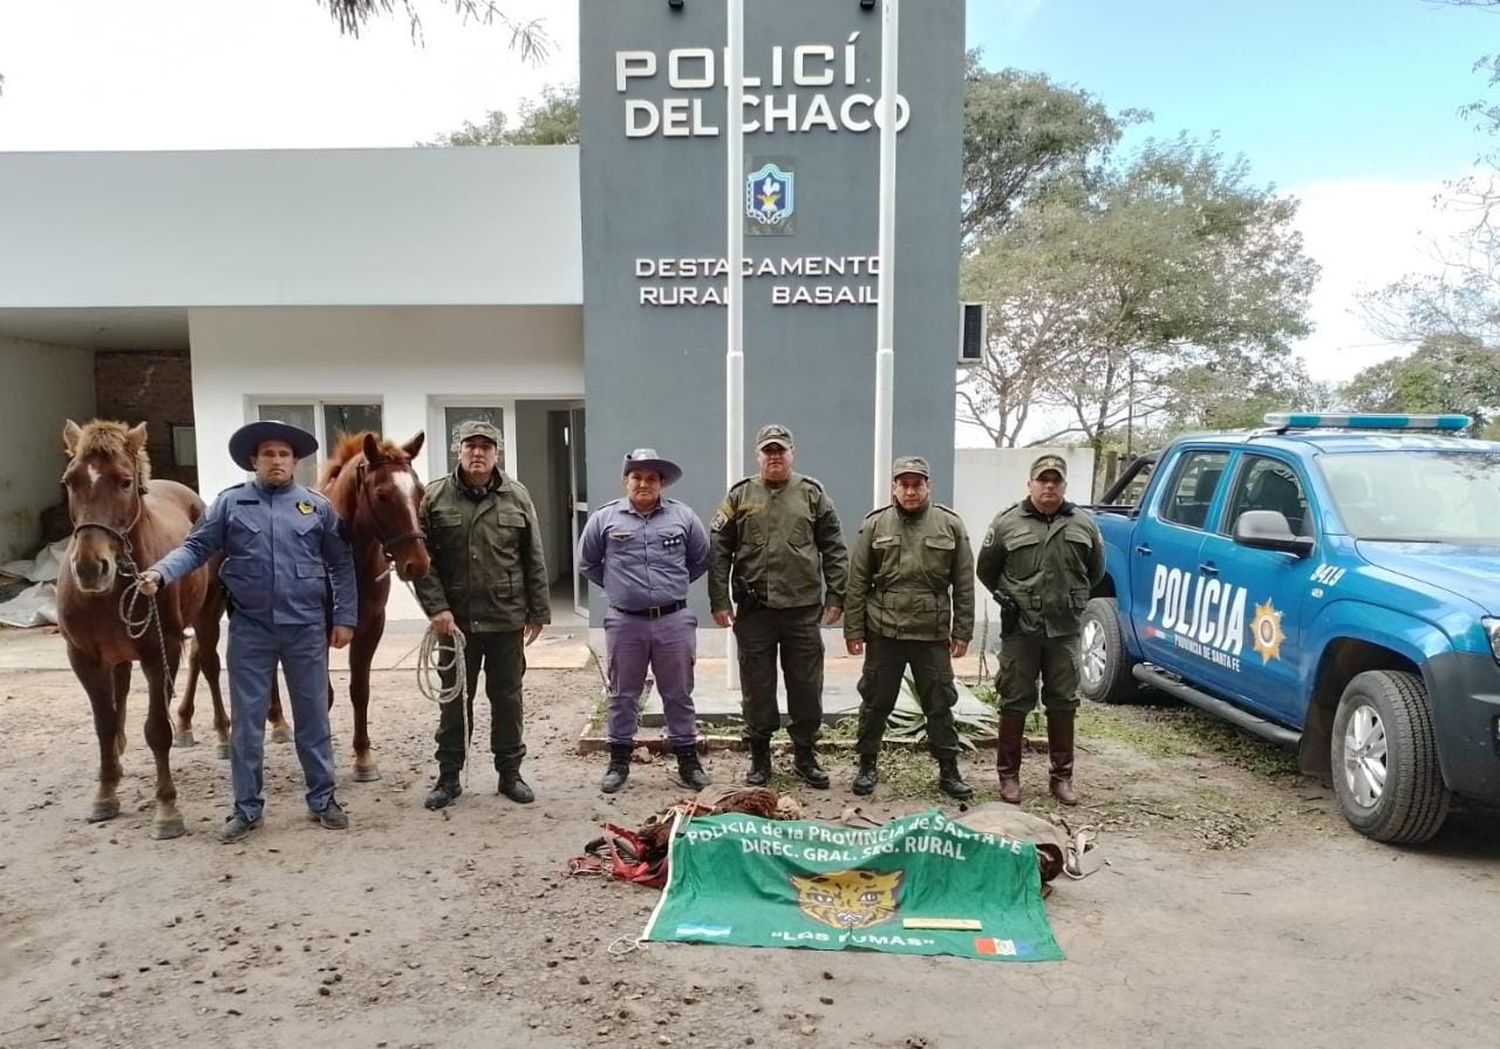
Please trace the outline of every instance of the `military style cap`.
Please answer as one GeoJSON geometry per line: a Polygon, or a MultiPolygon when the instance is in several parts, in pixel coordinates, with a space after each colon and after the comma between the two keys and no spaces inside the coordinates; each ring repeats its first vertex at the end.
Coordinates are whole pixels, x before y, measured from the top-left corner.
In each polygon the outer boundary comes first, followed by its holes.
{"type": "Polygon", "coordinates": [[[1031,465],[1029,473],[1030,480],[1035,480],[1043,473],[1049,471],[1056,471],[1062,480],[1067,481],[1067,462],[1061,457],[1054,454],[1044,454],[1035,459],[1031,465]]]}
{"type": "Polygon", "coordinates": [[[499,431],[491,422],[476,419],[463,421],[458,428],[457,439],[459,444],[474,438],[481,438],[489,440],[498,447],[503,442],[499,431]]]}
{"type": "Polygon", "coordinates": [[[919,456],[900,456],[893,461],[892,474],[893,479],[903,474],[916,474],[930,479],[930,468],[926,459],[919,456]]]}
{"type": "Polygon", "coordinates": [[[755,440],[755,447],[757,452],[769,444],[778,444],[789,449],[794,446],[793,436],[790,430],[784,425],[772,423],[762,426],[757,432],[755,440]]]}
{"type": "Polygon", "coordinates": [[[654,448],[636,448],[624,457],[622,476],[628,475],[632,470],[647,470],[656,472],[660,475],[663,486],[671,485],[681,478],[682,470],[676,463],[661,457],[654,448]]]}

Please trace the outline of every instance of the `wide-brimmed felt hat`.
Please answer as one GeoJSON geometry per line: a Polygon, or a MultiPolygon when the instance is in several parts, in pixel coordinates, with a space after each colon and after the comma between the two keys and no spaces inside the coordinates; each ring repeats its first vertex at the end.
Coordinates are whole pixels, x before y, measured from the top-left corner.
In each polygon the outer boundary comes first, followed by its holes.
{"type": "Polygon", "coordinates": [[[247,471],[254,470],[253,459],[260,445],[266,441],[273,440],[284,441],[291,447],[295,458],[299,460],[315,454],[319,446],[315,437],[303,429],[278,420],[262,420],[247,424],[235,432],[229,440],[228,448],[231,459],[238,466],[247,471]]]}
{"type": "Polygon", "coordinates": [[[671,485],[681,478],[682,470],[677,464],[660,456],[654,448],[638,448],[625,455],[622,470],[622,477],[634,470],[650,470],[659,473],[664,486],[671,485]]]}

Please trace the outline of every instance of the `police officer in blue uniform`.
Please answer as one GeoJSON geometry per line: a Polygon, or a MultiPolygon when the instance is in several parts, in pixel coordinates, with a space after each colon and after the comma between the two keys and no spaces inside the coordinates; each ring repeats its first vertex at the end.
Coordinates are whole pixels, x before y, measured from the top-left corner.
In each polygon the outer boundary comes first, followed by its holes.
{"type": "Polygon", "coordinates": [[[142,593],[149,595],[202,565],[220,551],[226,556],[218,573],[231,601],[228,652],[231,698],[231,758],[235,808],[219,832],[225,843],[240,840],[262,823],[264,731],[276,667],[280,660],[287,681],[294,718],[296,750],[306,778],[309,815],[328,829],[346,829],[349,819],[334,798],[335,772],[328,709],[328,646],[344,648],[351,640],[358,613],[352,555],[342,522],[327,499],[294,481],[295,462],[317,452],[317,439],[299,428],[277,421],[259,421],[240,428],[228,443],[233,462],[256,475],[254,480],[224,489],[181,546],[142,573],[142,593]]]}

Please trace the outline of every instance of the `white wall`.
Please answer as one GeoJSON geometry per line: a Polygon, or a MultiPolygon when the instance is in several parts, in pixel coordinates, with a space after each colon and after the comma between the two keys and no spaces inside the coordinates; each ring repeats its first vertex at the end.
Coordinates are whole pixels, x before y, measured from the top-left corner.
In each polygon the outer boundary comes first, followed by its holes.
{"type": "MultiPolygon", "coordinates": [[[[1067,463],[1070,482],[1067,497],[1074,502],[1087,503],[1092,500],[1093,450],[1087,447],[961,448],[956,450],[955,469],[955,493],[951,505],[960,515],[970,536],[976,558],[985,533],[994,515],[1026,496],[1030,464],[1040,455],[1047,453],[1061,455],[1067,463]]],[[[993,649],[998,633],[999,609],[987,593],[978,592],[976,607],[976,643],[982,632],[984,616],[988,613],[990,625],[989,646],[993,649]]]]}
{"type": "Polygon", "coordinates": [[[531,443],[517,429],[514,399],[582,399],[584,382],[581,308],[575,307],[312,307],[307,308],[193,309],[189,315],[200,488],[207,497],[244,477],[228,460],[226,448],[231,433],[252,418],[255,402],[300,398],[382,403],[385,435],[402,442],[420,429],[429,434],[419,471],[425,481],[446,472],[441,422],[443,403],[504,405],[508,467],[524,478],[545,470],[545,427],[531,443]]]}
{"type": "Polygon", "coordinates": [[[40,544],[39,512],[62,499],[59,481],[65,462],[62,452],[62,428],[67,417],[81,423],[94,417],[95,395],[92,351],[4,338],[0,336],[0,422],[3,426],[6,462],[0,473],[0,561],[32,556],[40,544]]]}
{"type": "Polygon", "coordinates": [[[579,304],[582,300],[579,170],[577,147],[505,147],[501,148],[47,153],[0,153],[0,307],[103,307],[365,304],[579,304]]]}

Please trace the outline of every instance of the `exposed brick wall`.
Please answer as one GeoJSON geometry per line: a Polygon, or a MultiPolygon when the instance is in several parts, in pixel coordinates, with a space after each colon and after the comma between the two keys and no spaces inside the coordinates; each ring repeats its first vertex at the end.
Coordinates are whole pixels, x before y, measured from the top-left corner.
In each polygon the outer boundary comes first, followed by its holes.
{"type": "Polygon", "coordinates": [[[197,471],[195,467],[178,465],[173,453],[171,435],[173,426],[193,426],[194,422],[190,357],[188,351],[100,351],[95,353],[95,385],[98,416],[130,423],[147,422],[148,448],[152,463],[153,476],[175,480],[196,487],[197,471]]]}

